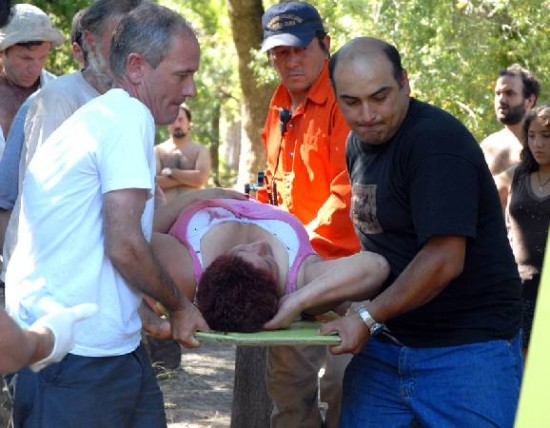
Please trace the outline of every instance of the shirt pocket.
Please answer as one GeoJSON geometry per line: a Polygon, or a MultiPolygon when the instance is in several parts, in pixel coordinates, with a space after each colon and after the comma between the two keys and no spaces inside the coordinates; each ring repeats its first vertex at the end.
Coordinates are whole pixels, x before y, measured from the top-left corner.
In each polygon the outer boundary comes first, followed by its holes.
{"type": "Polygon", "coordinates": [[[365,235],[381,233],[384,232],[378,218],[377,195],[377,184],[366,184],[354,183],[352,189],[351,217],[355,227],[365,235]]]}

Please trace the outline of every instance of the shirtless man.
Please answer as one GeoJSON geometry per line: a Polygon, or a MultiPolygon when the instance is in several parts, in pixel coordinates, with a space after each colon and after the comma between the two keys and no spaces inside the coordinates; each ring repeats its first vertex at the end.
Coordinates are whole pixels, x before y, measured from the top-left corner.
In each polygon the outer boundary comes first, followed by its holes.
{"type": "Polygon", "coordinates": [[[157,167],[157,183],[164,192],[167,201],[171,201],[175,196],[188,190],[200,188],[207,183],[211,169],[211,158],[208,150],[205,146],[192,142],[190,134],[192,117],[189,108],[183,103],[177,118],[168,128],[171,138],[155,147],[157,167]]]}
{"type": "Polygon", "coordinates": [[[495,87],[494,100],[495,112],[498,120],[504,125],[503,129],[488,136],[481,143],[481,147],[488,165],[492,174],[495,175],[518,163],[520,159],[519,155],[522,149],[522,145],[519,139],[521,132],[521,126],[523,118],[526,112],[535,105],[540,89],[537,79],[527,70],[516,63],[500,71],[495,87]]]}
{"type": "Polygon", "coordinates": [[[56,77],[43,69],[44,64],[51,49],[63,44],[63,37],[60,31],[54,28],[48,16],[40,9],[29,4],[15,4],[12,10],[12,16],[8,24],[0,30],[0,158],[2,155],[5,144],[5,140],[16,112],[27,97],[50,80],[56,77]]]}

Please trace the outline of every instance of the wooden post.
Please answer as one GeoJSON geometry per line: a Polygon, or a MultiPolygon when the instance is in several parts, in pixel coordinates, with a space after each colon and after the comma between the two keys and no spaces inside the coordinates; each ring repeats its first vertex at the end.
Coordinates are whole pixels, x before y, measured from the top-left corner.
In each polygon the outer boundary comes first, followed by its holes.
{"type": "Polygon", "coordinates": [[[267,347],[243,347],[239,346],[236,350],[233,400],[231,422],[230,428],[261,428],[270,426],[270,417],[272,409],[272,404],[267,394],[265,378],[266,367],[267,347]]]}

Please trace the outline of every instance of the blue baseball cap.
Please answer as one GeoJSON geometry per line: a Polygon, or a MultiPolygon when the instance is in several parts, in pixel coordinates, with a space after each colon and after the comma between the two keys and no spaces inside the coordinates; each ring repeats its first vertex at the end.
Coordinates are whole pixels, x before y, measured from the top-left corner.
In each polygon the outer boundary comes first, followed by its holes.
{"type": "Polygon", "coordinates": [[[317,34],[325,32],[321,18],[316,8],[305,2],[287,2],[277,4],[269,8],[264,14],[262,18],[262,23],[264,34],[264,38],[261,49],[264,52],[278,46],[306,47],[317,34]]]}

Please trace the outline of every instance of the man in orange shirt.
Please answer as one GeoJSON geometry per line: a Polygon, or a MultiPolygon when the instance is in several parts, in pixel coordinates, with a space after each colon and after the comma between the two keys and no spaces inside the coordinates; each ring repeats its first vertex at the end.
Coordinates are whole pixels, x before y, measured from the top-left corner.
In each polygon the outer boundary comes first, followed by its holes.
{"type": "MultiPolygon", "coordinates": [[[[327,63],[329,55],[330,38],[325,31],[318,11],[306,2],[289,2],[275,5],[267,10],[262,19],[264,38],[262,48],[268,55],[280,78],[280,84],[273,95],[262,137],[267,154],[266,186],[258,191],[257,198],[262,202],[276,204],[298,217],[308,231],[313,248],[325,259],[347,256],[359,251],[359,244],[350,219],[351,190],[345,162],[345,143],[349,130],[339,109],[329,82],[327,63]]],[[[342,375],[349,358],[335,359],[322,347],[271,347],[268,353],[267,386],[274,408],[271,420],[271,427],[319,427],[323,424],[317,398],[318,371],[326,360],[327,364],[325,375],[321,381],[321,400],[328,404],[325,426],[331,428],[337,426],[342,375]]]]}

